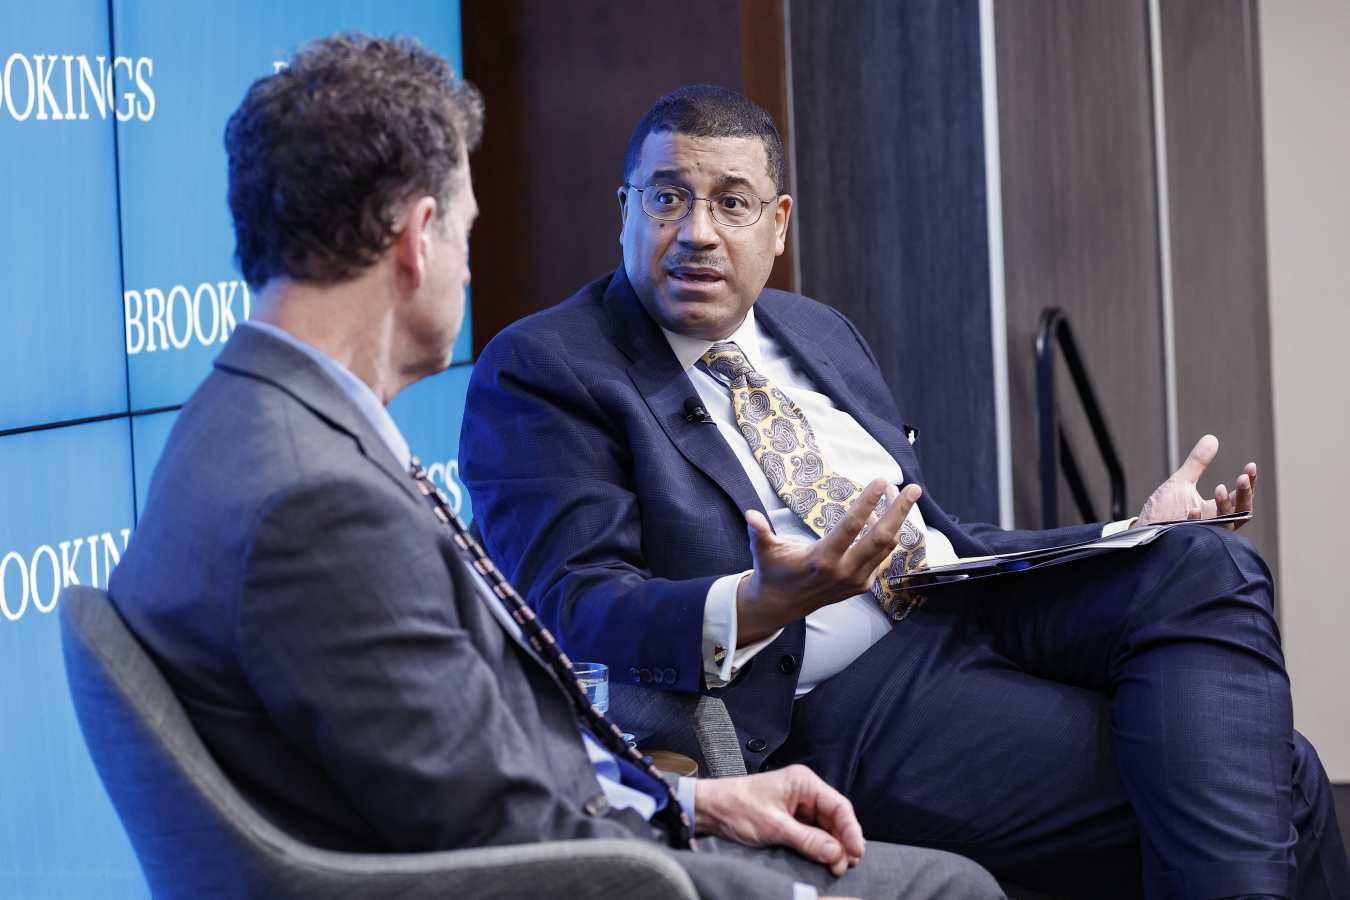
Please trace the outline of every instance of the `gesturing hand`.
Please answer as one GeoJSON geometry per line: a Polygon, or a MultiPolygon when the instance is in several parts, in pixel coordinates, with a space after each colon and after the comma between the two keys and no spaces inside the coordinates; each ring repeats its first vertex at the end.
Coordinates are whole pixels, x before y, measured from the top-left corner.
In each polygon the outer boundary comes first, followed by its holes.
{"type": "MultiPolygon", "coordinates": [[[[1197,486],[1200,478],[1219,450],[1219,441],[1212,435],[1205,435],[1195,446],[1182,466],[1147,499],[1135,527],[1155,522],[1182,519],[1203,519],[1236,512],[1250,511],[1253,507],[1254,493],[1257,477],[1257,467],[1254,462],[1248,463],[1235,482],[1235,490],[1231,495],[1223,484],[1216,486],[1213,500],[1203,500],[1197,486]]],[[[1244,523],[1238,522],[1223,526],[1234,530],[1244,523]]]]}
{"type": "Polygon", "coordinates": [[[820,540],[804,544],[785,540],[774,534],[763,514],[753,510],[746,513],[755,571],[740,582],[737,592],[738,640],[742,645],[764,637],[826,605],[870,590],[878,567],[896,547],[903,522],[922,490],[912,484],[897,492],[890,488],[887,511],[878,521],[870,516],[887,487],[882,479],[873,480],[835,527],[820,540]],[[859,541],[852,540],[863,531],[859,541]]]}
{"type": "Polygon", "coordinates": [[[850,866],[855,865],[865,852],[865,841],[851,802],[804,765],[793,765],[780,770],[734,778],[697,779],[695,799],[695,832],[709,834],[751,847],[782,845],[829,867],[835,876],[842,875],[850,866]]]}

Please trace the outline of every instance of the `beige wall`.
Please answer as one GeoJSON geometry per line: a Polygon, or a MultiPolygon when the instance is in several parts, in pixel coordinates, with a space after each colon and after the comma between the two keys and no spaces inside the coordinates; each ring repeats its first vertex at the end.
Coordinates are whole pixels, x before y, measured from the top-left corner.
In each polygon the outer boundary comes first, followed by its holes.
{"type": "Polygon", "coordinates": [[[1350,782],[1350,256],[1350,6],[1348,0],[1266,0],[1259,5],[1270,286],[1269,292],[1279,518],[1283,637],[1293,688],[1296,727],[1314,742],[1333,782],[1350,782]]]}

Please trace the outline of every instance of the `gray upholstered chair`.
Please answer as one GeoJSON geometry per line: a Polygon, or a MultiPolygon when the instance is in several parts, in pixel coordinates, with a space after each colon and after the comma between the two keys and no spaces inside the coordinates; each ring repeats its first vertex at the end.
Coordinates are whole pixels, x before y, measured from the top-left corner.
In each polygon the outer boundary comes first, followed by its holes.
{"type": "Polygon", "coordinates": [[[686,872],[656,847],[639,840],[576,841],[416,854],[351,854],[319,849],[299,842],[268,821],[238,792],[202,743],[170,686],[101,590],[73,586],[62,592],[61,627],[67,675],[80,725],[101,778],[126,829],[156,900],[241,900],[264,897],[277,900],[384,900],[467,900],[525,900],[638,897],[648,900],[698,900],[686,872]]]}

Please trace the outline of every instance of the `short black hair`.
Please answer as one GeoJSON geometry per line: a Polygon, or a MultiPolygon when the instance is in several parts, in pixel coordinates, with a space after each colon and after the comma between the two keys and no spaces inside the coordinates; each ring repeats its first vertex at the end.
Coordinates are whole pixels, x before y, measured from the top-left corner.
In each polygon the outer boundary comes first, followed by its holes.
{"type": "Polygon", "coordinates": [[[442,215],[459,183],[453,176],[480,140],[483,112],[481,96],[471,84],[456,79],[447,61],[408,37],[381,38],[351,32],[313,41],[300,47],[281,71],[254,81],[227,126],[224,141],[228,156],[228,198],[236,232],[236,261],[248,284],[259,289],[275,276],[321,285],[347,280],[374,263],[398,237],[393,225],[405,204],[421,196],[436,196],[442,215]]]}
{"type": "Polygon", "coordinates": [[[737,92],[711,85],[695,85],[682,88],[663,97],[645,113],[635,129],[625,152],[623,164],[623,180],[629,184],[638,164],[646,138],[653,133],[670,133],[694,137],[714,137],[760,138],[765,148],[768,174],[774,181],[776,191],[781,194],[788,192],[786,164],[780,135],[772,119],[764,109],[737,92]]]}

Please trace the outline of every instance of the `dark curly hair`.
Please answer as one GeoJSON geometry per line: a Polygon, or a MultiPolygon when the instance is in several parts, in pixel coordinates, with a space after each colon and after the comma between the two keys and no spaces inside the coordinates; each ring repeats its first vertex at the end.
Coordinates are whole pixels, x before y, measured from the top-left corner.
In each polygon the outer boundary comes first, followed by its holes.
{"type": "Polygon", "coordinates": [[[225,129],[225,145],[228,155],[228,197],[236,234],[236,261],[247,282],[256,289],[278,276],[316,284],[341,283],[369,267],[398,238],[393,225],[404,204],[421,196],[435,196],[443,213],[459,182],[452,177],[481,137],[483,112],[481,96],[471,84],[456,79],[447,61],[408,37],[381,38],[352,33],[312,41],[299,48],[282,71],[254,81],[225,129]]]}
{"type": "Polygon", "coordinates": [[[728,89],[709,85],[695,85],[682,88],[663,97],[649,109],[636,126],[626,150],[623,165],[624,183],[630,183],[647,136],[652,133],[671,133],[693,137],[713,137],[760,138],[766,151],[767,173],[774,182],[776,191],[781,194],[788,191],[787,171],[780,135],[772,119],[766,111],[744,96],[728,89]]]}

